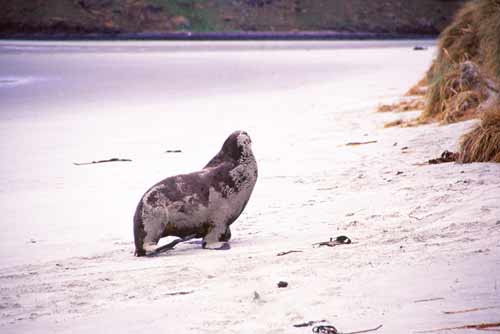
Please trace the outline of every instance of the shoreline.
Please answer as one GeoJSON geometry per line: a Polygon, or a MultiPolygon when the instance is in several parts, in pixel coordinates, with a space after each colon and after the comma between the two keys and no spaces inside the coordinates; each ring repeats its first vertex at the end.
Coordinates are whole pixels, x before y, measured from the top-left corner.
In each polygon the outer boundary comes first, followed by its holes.
{"type": "Polygon", "coordinates": [[[329,31],[284,32],[189,32],[160,32],[138,33],[32,33],[0,33],[0,40],[35,40],[52,41],[56,40],[71,41],[86,41],[84,40],[101,41],[116,40],[121,41],[128,40],[159,41],[163,40],[168,41],[301,41],[356,40],[398,40],[403,39],[410,40],[435,39],[437,35],[409,33],[411,34],[398,33],[347,32],[329,31]]]}

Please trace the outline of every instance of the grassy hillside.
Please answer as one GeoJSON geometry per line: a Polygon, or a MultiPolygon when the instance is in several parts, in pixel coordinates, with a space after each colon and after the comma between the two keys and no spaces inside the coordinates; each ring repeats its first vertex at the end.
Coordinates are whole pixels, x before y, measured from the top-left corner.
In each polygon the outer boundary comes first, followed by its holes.
{"type": "Polygon", "coordinates": [[[219,31],[314,31],[328,30],[355,32],[402,33],[436,34],[444,28],[455,12],[465,1],[457,0],[393,0],[377,1],[355,0],[169,0],[26,0],[20,1],[4,0],[0,14],[0,32],[5,34],[14,33],[56,32],[71,33],[91,33],[124,32],[124,33],[190,31],[204,32],[219,31]]]}

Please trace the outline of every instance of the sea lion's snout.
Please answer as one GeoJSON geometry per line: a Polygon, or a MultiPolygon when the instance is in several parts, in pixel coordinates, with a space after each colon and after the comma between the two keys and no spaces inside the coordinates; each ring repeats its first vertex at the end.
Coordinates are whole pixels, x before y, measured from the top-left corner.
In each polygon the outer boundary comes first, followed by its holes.
{"type": "Polygon", "coordinates": [[[252,141],[250,137],[246,131],[240,131],[236,139],[237,144],[241,149],[250,148],[251,148],[252,141]]]}

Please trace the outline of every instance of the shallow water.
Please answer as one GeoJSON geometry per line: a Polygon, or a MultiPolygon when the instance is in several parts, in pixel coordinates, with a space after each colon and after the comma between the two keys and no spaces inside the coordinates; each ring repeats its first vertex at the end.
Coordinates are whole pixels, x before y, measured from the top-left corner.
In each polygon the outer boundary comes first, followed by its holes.
{"type": "MultiPolygon", "coordinates": [[[[308,177],[325,171],[328,153],[322,150],[326,141],[333,145],[368,135],[362,124],[344,124],[339,114],[374,108],[379,101],[401,95],[401,87],[410,86],[427,67],[433,50],[431,41],[312,42],[12,42],[0,42],[0,208],[2,212],[0,242],[2,257],[0,265],[29,262],[65,255],[91,254],[98,249],[107,249],[113,244],[132,240],[131,222],[136,203],[146,188],[166,176],[199,169],[217,152],[227,134],[238,128],[249,130],[260,166],[260,180],[249,208],[258,211],[268,206],[275,196],[269,192],[279,178],[291,175],[308,177]],[[73,162],[84,162],[115,157],[133,159],[132,163],[114,163],[90,166],[74,166],[73,162]],[[432,46],[428,51],[413,52],[414,44],[432,46]],[[168,149],[182,149],[182,154],[165,154],[168,149]]],[[[308,197],[305,191],[296,200],[308,197]]]]}
{"type": "Polygon", "coordinates": [[[60,112],[67,113],[66,109],[86,105],[140,106],[151,103],[169,105],[173,99],[223,95],[230,93],[252,93],[294,88],[342,78],[346,74],[367,72],[373,70],[374,60],[362,59],[363,55],[402,48],[409,49],[414,45],[430,45],[432,41],[378,41],[300,42],[27,42],[0,42],[0,98],[2,102],[1,119],[19,117],[20,113],[60,112]]]}

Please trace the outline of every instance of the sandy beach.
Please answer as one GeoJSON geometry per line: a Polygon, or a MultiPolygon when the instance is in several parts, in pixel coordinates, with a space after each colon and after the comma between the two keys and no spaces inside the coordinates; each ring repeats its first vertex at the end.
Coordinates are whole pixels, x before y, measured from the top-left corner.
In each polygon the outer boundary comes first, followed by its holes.
{"type": "MultiPolygon", "coordinates": [[[[375,113],[379,103],[394,102],[425,73],[436,51],[432,41],[389,41],[381,42],[260,42],[201,44],[182,43],[28,42],[0,42],[0,175],[0,228],[0,333],[94,333],[156,331],[180,333],[311,333],[311,327],[293,327],[304,322],[325,320],[343,333],[381,327],[376,333],[406,333],[500,321],[500,165],[490,163],[425,165],[445,150],[456,151],[460,136],[476,124],[474,120],[443,126],[435,124],[409,128],[384,128],[384,124],[395,119],[416,117],[417,113],[375,113]],[[199,240],[178,245],[174,250],[154,258],[134,258],[132,218],[138,200],[148,187],[167,176],[199,170],[219,149],[227,135],[238,128],[249,132],[259,167],[259,179],[247,209],[234,224],[230,250],[212,251],[202,249],[199,240]],[[316,243],[341,235],[349,236],[354,243],[335,247],[312,247],[316,243]],[[122,157],[133,161],[81,166],[72,163],[122,157]],[[414,44],[430,46],[426,51],[413,52],[414,44]],[[277,288],[278,281],[288,281],[288,288],[277,288]],[[351,147],[349,142],[373,142],[351,147]],[[301,251],[282,256],[276,254],[293,250],[301,251]]],[[[460,329],[454,333],[478,332],[472,329],[460,329]]]]}

